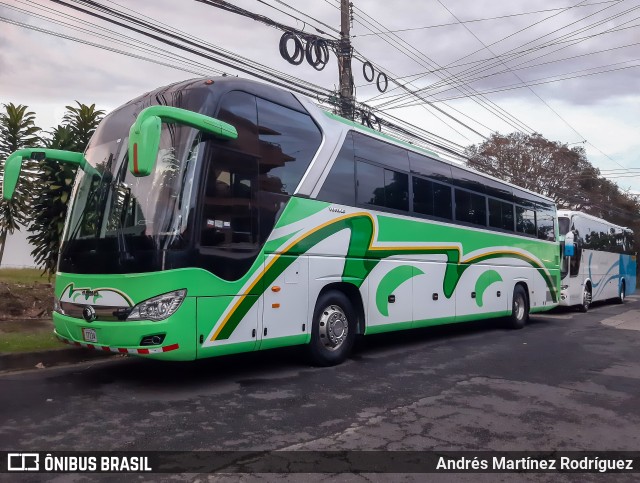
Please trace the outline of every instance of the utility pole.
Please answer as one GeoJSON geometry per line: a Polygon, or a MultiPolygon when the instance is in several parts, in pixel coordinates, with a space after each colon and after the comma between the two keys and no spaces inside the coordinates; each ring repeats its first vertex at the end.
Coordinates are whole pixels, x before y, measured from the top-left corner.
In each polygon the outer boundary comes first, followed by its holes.
{"type": "Polygon", "coordinates": [[[339,45],[338,54],[339,83],[340,87],[340,114],[347,119],[354,120],[354,98],[353,94],[354,90],[351,64],[353,51],[350,38],[351,11],[352,5],[349,0],[341,0],[341,37],[339,45]]]}

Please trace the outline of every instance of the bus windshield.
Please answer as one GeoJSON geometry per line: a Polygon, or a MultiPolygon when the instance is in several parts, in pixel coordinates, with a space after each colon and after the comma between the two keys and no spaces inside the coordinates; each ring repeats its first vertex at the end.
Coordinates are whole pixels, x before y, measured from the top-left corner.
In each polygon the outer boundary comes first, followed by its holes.
{"type": "Polygon", "coordinates": [[[129,112],[116,112],[101,123],[85,153],[86,160],[97,170],[92,174],[79,170],[75,181],[60,260],[60,270],[78,273],[103,273],[160,270],[167,268],[165,258],[160,255],[165,251],[185,248],[188,241],[188,220],[195,163],[200,145],[198,131],[187,127],[163,124],[160,148],[155,171],[148,177],[134,177],[128,169],[127,136],[132,117],[129,112]]]}

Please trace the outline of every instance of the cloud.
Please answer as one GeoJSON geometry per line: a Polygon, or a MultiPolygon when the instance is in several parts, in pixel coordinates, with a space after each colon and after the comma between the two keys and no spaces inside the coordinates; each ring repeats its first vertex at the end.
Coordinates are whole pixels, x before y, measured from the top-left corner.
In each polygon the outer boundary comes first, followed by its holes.
{"type": "MultiPolygon", "coordinates": [[[[402,29],[453,23],[457,20],[436,1],[408,3],[400,0],[359,0],[355,5],[352,33],[358,55],[377,63],[392,78],[446,67],[415,82],[415,87],[427,87],[443,80],[447,88],[455,84],[453,73],[469,83],[470,87],[443,92],[442,97],[468,95],[471,88],[482,92],[521,82],[499,62],[485,62],[495,54],[507,55],[505,62],[526,82],[617,63],[621,67],[632,65],[636,45],[597,54],[592,52],[638,43],[637,28],[595,35],[620,26],[638,16],[631,12],[623,13],[635,6],[626,2],[595,2],[590,6],[557,10],[572,5],[558,0],[541,0],[531,3],[484,0],[441,0],[462,21],[546,10],[550,11],[440,27],[407,31],[388,36],[363,34],[386,29],[402,29]],[[510,54],[527,49],[538,49],[517,57],[510,54]],[[554,40],[556,44],[541,50],[540,44],[554,40]]],[[[151,89],[196,75],[4,23],[0,27],[0,102],[18,102],[47,109],[46,119],[54,120],[64,106],[73,102],[97,103],[99,107],[113,108],[151,89]]],[[[292,66],[279,56],[278,43],[282,31],[195,1],[141,0],[129,7],[163,24],[162,28],[182,30],[197,43],[208,43],[290,75],[329,89],[336,88],[338,76],[334,52],[325,70],[318,72],[308,65],[292,66]]],[[[597,118],[606,118],[623,133],[634,131],[637,121],[627,116],[624,102],[637,106],[637,68],[622,70],[534,86],[533,90],[583,134],[611,156],[613,152],[627,160],[636,135],[616,136],[616,144],[598,136],[597,118]]],[[[238,75],[234,70],[64,7],[45,2],[47,6],[78,19],[64,18],[66,22],[97,32],[90,35],[0,6],[1,16],[172,64],[188,60],[199,64],[190,68],[207,72],[214,68],[238,75]],[[92,27],[92,23],[118,32],[114,34],[92,27]],[[155,56],[138,49],[153,45],[155,56]],[[123,43],[100,38],[97,33],[114,37],[123,43]]],[[[523,123],[553,139],[574,143],[579,137],[528,89],[518,89],[490,94],[486,97],[523,123]]],[[[320,2],[294,1],[288,3],[303,14],[271,1],[282,12],[254,0],[237,0],[236,5],[316,34],[307,15],[339,29],[340,13],[333,1],[320,2]]],[[[490,105],[481,106],[467,97],[447,103],[459,110],[450,112],[483,132],[488,131],[473,120],[483,124],[491,130],[512,131],[518,124],[490,105]]],[[[464,145],[480,139],[436,112],[430,115],[424,108],[392,112],[464,145]]],[[[353,70],[359,101],[379,94],[374,86],[365,85],[361,62],[354,59],[353,70]]],[[[326,26],[321,26],[328,34],[338,35],[326,26]]],[[[426,94],[439,92],[431,86],[426,94]]]]}

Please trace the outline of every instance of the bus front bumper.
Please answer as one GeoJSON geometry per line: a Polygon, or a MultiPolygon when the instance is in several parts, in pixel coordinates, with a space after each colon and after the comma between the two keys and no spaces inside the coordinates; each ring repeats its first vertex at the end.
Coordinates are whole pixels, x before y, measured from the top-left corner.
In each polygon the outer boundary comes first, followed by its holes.
{"type": "Polygon", "coordinates": [[[196,305],[195,298],[187,297],[178,311],[165,320],[156,322],[150,321],[96,321],[89,323],[84,320],[53,312],[54,333],[59,340],[70,345],[92,349],[105,352],[136,355],[156,359],[181,361],[194,360],[196,356],[196,305]],[[142,345],[143,339],[159,335],[163,339],[159,344],[149,345],[142,345]]]}

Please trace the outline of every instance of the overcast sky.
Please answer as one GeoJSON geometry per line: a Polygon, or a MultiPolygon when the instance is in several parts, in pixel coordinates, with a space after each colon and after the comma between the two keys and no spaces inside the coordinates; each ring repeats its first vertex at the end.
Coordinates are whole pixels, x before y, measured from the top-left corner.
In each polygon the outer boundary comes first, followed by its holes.
{"type": "MultiPolygon", "coordinates": [[[[384,0],[353,0],[356,7],[352,32],[354,47],[361,56],[382,67],[392,79],[439,69],[414,81],[411,88],[427,88],[424,92],[429,99],[447,100],[435,104],[481,134],[513,132],[517,126],[542,133],[547,138],[567,143],[584,143],[590,162],[612,176],[620,176],[609,169],[640,168],[640,92],[638,78],[640,62],[640,0],[605,1],[597,0],[515,0],[508,2],[492,0],[423,0],[416,2],[384,0]],[[510,52],[520,53],[493,64],[489,69],[476,62],[510,52]],[[389,30],[412,29],[387,36],[365,34],[384,29],[375,20],[389,30]],[[530,88],[505,89],[525,82],[530,88]],[[402,52],[391,45],[403,42],[402,52]],[[483,98],[468,96],[487,92],[483,98]]],[[[47,129],[60,122],[65,106],[76,100],[110,110],[153,88],[196,75],[0,21],[0,101],[27,104],[36,112],[38,125],[47,129]]],[[[98,1],[115,8],[120,4],[212,44],[331,90],[337,85],[337,68],[334,54],[325,71],[317,72],[309,65],[292,66],[278,55],[279,30],[192,0],[98,1]]],[[[48,0],[6,0],[0,3],[0,17],[150,58],[149,54],[139,50],[121,34],[143,39],[137,35],[48,0]],[[98,30],[87,22],[121,32],[117,37],[126,44],[112,42],[96,35],[98,30]],[[94,31],[83,32],[33,16],[33,12],[94,31]]],[[[317,20],[339,29],[340,18],[336,0],[244,0],[232,3],[314,34],[313,24],[336,35],[317,20]]],[[[464,146],[482,141],[480,135],[423,105],[387,111],[464,146]]],[[[361,62],[355,60],[353,66],[358,100],[366,102],[379,93],[363,79],[361,62]]],[[[202,64],[191,69],[208,75],[222,71],[237,75],[233,70],[179,51],[173,53],[202,64]]],[[[620,187],[640,191],[640,177],[615,177],[620,187]]],[[[175,64],[177,60],[154,56],[155,60],[175,64]]],[[[160,45],[146,37],[143,42],[160,45]]]]}

